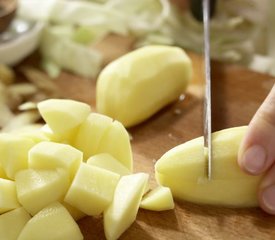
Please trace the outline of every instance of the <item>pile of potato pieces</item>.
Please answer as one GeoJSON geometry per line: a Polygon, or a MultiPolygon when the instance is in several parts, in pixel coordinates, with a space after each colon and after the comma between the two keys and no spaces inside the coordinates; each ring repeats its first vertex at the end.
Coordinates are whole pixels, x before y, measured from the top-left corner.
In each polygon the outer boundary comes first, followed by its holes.
{"type": "Polygon", "coordinates": [[[145,173],[133,173],[133,165],[131,145],[128,133],[121,123],[101,114],[91,112],[90,105],[72,100],[58,99],[50,99],[38,103],[38,109],[46,124],[42,126],[19,129],[12,133],[0,133],[0,239],[36,240],[41,239],[84,239],[76,221],[86,215],[93,216],[103,214],[104,228],[106,239],[117,239],[135,220],[139,207],[157,211],[172,209],[174,205],[173,199],[170,189],[160,186],[147,193],[149,175],[145,173]]]}

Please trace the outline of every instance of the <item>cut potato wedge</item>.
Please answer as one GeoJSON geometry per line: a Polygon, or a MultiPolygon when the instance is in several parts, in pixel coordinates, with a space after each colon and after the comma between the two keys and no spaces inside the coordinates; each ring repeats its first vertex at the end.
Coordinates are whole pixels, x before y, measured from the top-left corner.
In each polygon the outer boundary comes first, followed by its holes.
{"type": "Polygon", "coordinates": [[[83,236],[77,224],[66,209],[61,203],[55,202],[44,208],[31,219],[27,223],[20,234],[17,240],[82,240],[83,236]]]}
{"type": "Polygon", "coordinates": [[[149,175],[144,173],[138,173],[129,175],[125,176],[122,176],[115,190],[114,198],[112,202],[109,206],[104,212],[104,229],[105,235],[107,240],[115,240],[119,238],[123,232],[129,228],[131,224],[135,221],[141,199],[149,179],[149,175]]]}
{"type": "Polygon", "coordinates": [[[3,240],[17,240],[20,233],[24,227],[27,222],[31,219],[31,217],[27,211],[23,208],[22,207],[16,209],[0,215],[0,239],[3,240]]]}
{"type": "Polygon", "coordinates": [[[14,177],[17,171],[28,168],[28,152],[35,144],[35,142],[29,138],[22,136],[14,134],[5,133],[1,133],[0,136],[0,163],[5,171],[6,175],[11,179],[14,179],[14,177]]]}
{"type": "Polygon", "coordinates": [[[238,150],[242,139],[248,127],[241,127],[231,128],[213,133],[212,138],[213,157],[212,160],[212,178],[210,182],[206,177],[206,162],[203,147],[203,138],[201,137],[187,142],[172,149],[163,155],[157,162],[155,166],[156,178],[159,184],[169,187],[176,198],[202,204],[208,204],[237,207],[249,207],[258,205],[257,196],[258,186],[262,176],[252,176],[243,172],[238,165],[237,160],[238,150]]]}
{"type": "Polygon", "coordinates": [[[97,167],[82,163],[64,199],[64,201],[77,208],[86,214],[93,216],[101,214],[112,201],[115,188],[119,180],[120,176],[117,174],[107,170],[97,167]]]}
{"type": "Polygon", "coordinates": [[[166,105],[177,99],[185,90],[191,78],[192,72],[192,66],[191,61],[183,49],[177,47],[156,45],[154,46],[147,46],[140,48],[121,57],[106,66],[100,74],[97,81],[96,96],[96,103],[97,111],[107,115],[121,122],[125,127],[129,127],[138,124],[151,116],[166,105]]]}
{"type": "Polygon", "coordinates": [[[17,198],[16,191],[16,186],[14,181],[5,179],[0,179],[0,214],[1,214],[14,209],[20,207],[20,205],[17,198]]]}
{"type": "Polygon", "coordinates": [[[82,152],[75,148],[69,145],[60,143],[50,142],[40,142],[30,149],[28,163],[29,161],[29,167],[35,169],[48,169],[63,168],[69,172],[71,180],[73,178],[81,162],[82,162],[83,156],[82,152]]]}
{"type": "Polygon", "coordinates": [[[107,153],[100,153],[102,154],[98,154],[91,157],[87,160],[87,164],[103,168],[104,169],[114,172],[122,176],[131,174],[131,171],[127,168],[111,155],[107,153]]]}
{"type": "Polygon", "coordinates": [[[133,165],[132,152],[129,135],[127,131],[123,125],[119,122],[118,121],[114,121],[105,133],[102,138],[98,148],[97,153],[108,153],[118,160],[119,161],[132,172],[133,170],[133,165]]]}
{"type": "Polygon", "coordinates": [[[39,111],[41,115],[45,121],[53,131],[55,133],[61,133],[59,134],[67,133],[77,128],[87,117],[91,111],[91,107],[88,104],[68,99],[49,99],[38,103],[37,106],[39,111]]]}
{"type": "Polygon", "coordinates": [[[160,211],[169,210],[174,208],[174,202],[171,190],[167,187],[159,186],[157,187],[148,193],[144,196],[141,202],[140,207],[144,209],[156,211],[160,211]]]}
{"type": "Polygon", "coordinates": [[[18,200],[22,205],[32,216],[34,215],[45,207],[53,202],[58,201],[63,199],[68,189],[70,184],[69,173],[62,169],[42,170],[26,169],[18,172],[15,177],[16,188],[18,200]]]}
{"type": "Polygon", "coordinates": [[[74,142],[74,146],[78,149],[83,152],[84,156],[84,160],[86,160],[93,155],[97,154],[97,151],[100,144],[103,136],[107,130],[111,125],[112,121],[112,119],[106,116],[96,113],[91,113],[84,122],[80,126],[74,142]]]}

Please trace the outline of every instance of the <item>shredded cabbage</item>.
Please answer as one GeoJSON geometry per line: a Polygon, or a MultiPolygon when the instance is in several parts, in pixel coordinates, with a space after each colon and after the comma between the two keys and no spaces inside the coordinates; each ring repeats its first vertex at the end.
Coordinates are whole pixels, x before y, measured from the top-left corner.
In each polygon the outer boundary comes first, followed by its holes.
{"type": "MultiPolygon", "coordinates": [[[[107,34],[112,33],[123,35],[131,35],[136,37],[136,47],[151,44],[160,44],[175,45],[198,52],[203,52],[203,27],[201,23],[195,20],[189,11],[183,12],[173,6],[169,0],[73,0],[20,0],[19,15],[27,19],[46,22],[48,24],[41,45],[44,67],[50,74],[55,75],[62,69],[67,69],[83,76],[94,77],[100,69],[102,62],[100,53],[90,47],[102,40],[107,34]]],[[[272,2],[272,0],[227,0],[225,1],[217,1],[216,13],[210,24],[211,36],[211,57],[218,60],[242,63],[252,67],[263,58],[255,59],[254,55],[265,55],[268,53],[258,52],[260,48],[259,43],[267,40],[258,38],[266,35],[268,1],[272,2]]],[[[261,51],[267,50],[261,45],[261,51]]],[[[274,42],[274,37],[269,41],[274,42]]],[[[268,47],[274,51],[274,47],[268,47]]],[[[273,10],[275,7],[273,2],[273,10]]]]}
{"type": "Polygon", "coordinates": [[[88,48],[87,47],[77,43],[72,40],[73,34],[73,27],[69,26],[52,26],[47,28],[44,32],[41,45],[41,51],[44,57],[48,62],[48,64],[52,62],[55,66],[59,66],[64,69],[69,70],[75,73],[85,77],[95,77],[99,71],[101,66],[102,58],[101,54],[95,50],[88,48]]]}

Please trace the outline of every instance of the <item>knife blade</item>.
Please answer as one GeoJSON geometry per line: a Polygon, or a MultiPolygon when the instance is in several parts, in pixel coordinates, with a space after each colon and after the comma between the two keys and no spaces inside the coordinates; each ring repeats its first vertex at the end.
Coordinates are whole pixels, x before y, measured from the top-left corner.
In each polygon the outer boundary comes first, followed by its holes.
{"type": "Polygon", "coordinates": [[[203,0],[203,19],[204,41],[204,54],[205,76],[205,87],[204,110],[204,148],[207,152],[206,157],[206,173],[208,180],[211,180],[212,174],[212,137],[211,135],[212,131],[211,100],[211,76],[210,53],[210,33],[209,26],[210,4],[209,0],[203,0]]]}

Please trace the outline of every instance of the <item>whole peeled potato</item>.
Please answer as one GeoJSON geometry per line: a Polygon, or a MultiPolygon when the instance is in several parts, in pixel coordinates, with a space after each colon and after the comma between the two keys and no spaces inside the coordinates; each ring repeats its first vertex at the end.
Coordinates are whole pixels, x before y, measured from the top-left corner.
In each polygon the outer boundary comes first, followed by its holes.
{"type": "Polygon", "coordinates": [[[140,48],[125,55],[112,62],[104,68],[98,77],[96,91],[96,103],[97,111],[120,121],[126,128],[138,124],[147,119],[166,105],[176,100],[185,90],[191,78],[192,72],[192,62],[183,49],[177,47],[153,45],[140,48]]]}

